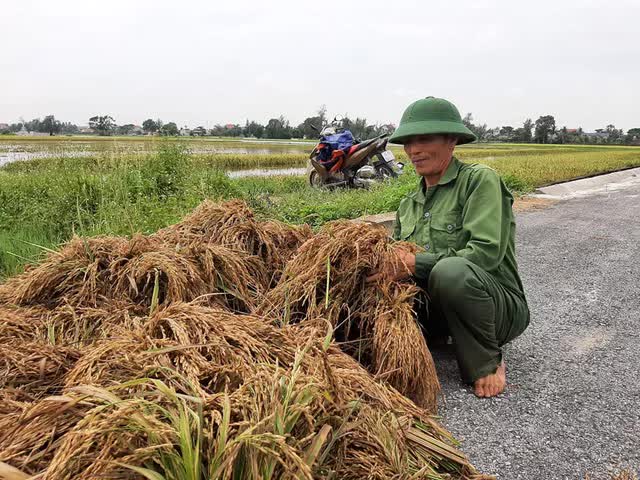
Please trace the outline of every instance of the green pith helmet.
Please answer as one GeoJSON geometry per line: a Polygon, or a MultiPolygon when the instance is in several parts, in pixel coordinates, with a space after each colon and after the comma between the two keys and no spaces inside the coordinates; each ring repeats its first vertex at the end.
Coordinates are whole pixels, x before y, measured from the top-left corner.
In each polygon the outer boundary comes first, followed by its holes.
{"type": "Polygon", "coordinates": [[[404,112],[398,127],[389,139],[390,143],[404,144],[409,137],[417,135],[438,134],[448,134],[458,137],[458,144],[463,144],[475,141],[477,137],[463,123],[458,109],[452,103],[447,100],[430,96],[413,102],[404,112]]]}

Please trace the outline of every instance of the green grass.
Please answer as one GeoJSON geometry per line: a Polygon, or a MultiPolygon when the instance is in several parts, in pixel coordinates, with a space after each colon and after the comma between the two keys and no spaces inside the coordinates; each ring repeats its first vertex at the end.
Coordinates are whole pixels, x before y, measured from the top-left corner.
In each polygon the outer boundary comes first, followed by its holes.
{"type": "MultiPolygon", "coordinates": [[[[40,159],[13,163],[0,168],[0,277],[20,271],[26,262],[36,261],[45,248],[52,248],[75,233],[83,235],[149,233],[178,220],[206,198],[222,199],[241,198],[246,200],[260,216],[317,226],[331,220],[385,212],[394,210],[403,196],[415,187],[418,179],[409,164],[406,174],[395,182],[370,189],[329,191],[310,189],[304,177],[260,177],[229,179],[222,170],[239,166],[253,168],[257,166],[301,166],[305,158],[295,154],[253,155],[202,155],[190,153],[191,142],[159,141],[155,153],[116,155],[109,153],[83,158],[40,159]]],[[[539,186],[583,176],[640,165],[640,149],[631,147],[540,146],[530,145],[494,145],[489,147],[461,147],[456,154],[464,161],[485,163],[498,171],[512,190],[524,194],[539,186]]],[[[404,153],[397,151],[399,158],[406,161],[404,153]]]]}

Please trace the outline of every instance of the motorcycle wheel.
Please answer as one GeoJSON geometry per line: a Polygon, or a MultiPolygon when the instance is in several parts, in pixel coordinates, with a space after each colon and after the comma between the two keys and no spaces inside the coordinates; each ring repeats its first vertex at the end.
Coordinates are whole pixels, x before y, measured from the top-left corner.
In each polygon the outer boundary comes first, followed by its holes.
{"type": "Polygon", "coordinates": [[[384,181],[386,181],[397,177],[397,175],[392,169],[392,168],[385,164],[381,165],[377,165],[376,170],[380,178],[384,181]]]}
{"type": "Polygon", "coordinates": [[[317,188],[321,188],[325,185],[324,181],[315,169],[312,169],[309,174],[309,180],[310,186],[317,188]]]}

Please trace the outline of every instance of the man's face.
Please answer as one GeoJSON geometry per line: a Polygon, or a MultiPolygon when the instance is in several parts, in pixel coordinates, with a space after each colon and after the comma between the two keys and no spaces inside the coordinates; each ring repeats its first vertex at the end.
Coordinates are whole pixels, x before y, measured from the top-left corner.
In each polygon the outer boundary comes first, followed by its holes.
{"type": "Polygon", "coordinates": [[[438,177],[443,175],[451,160],[456,143],[456,139],[446,137],[442,135],[420,135],[410,137],[404,144],[404,149],[407,155],[413,164],[418,175],[425,177],[438,177]]]}

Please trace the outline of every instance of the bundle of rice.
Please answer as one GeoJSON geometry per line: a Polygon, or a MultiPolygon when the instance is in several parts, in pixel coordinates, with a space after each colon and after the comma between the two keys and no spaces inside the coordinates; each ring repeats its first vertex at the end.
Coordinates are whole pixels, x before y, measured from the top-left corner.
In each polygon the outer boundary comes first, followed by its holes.
{"type": "Polygon", "coordinates": [[[0,343],[0,389],[10,387],[26,391],[32,395],[53,394],[60,390],[63,376],[80,356],[80,351],[72,346],[54,346],[46,342],[37,341],[29,342],[14,342],[0,343]]]}
{"type": "Polygon", "coordinates": [[[139,310],[138,306],[122,300],[110,300],[102,303],[100,307],[85,306],[73,306],[68,304],[44,311],[38,321],[32,322],[35,328],[37,339],[47,341],[55,345],[68,345],[81,346],[90,345],[96,341],[101,339],[117,337],[123,332],[128,332],[140,325],[141,317],[135,313],[139,310]]]}
{"type": "Polygon", "coordinates": [[[68,396],[51,396],[40,400],[18,404],[14,404],[14,409],[0,415],[0,478],[4,478],[3,474],[8,471],[16,475],[7,478],[29,478],[39,472],[46,471],[65,434],[82,419],[84,414],[89,410],[89,403],[79,398],[73,399],[68,396]]]}
{"type": "Polygon", "coordinates": [[[204,295],[212,303],[234,310],[247,311],[253,308],[268,283],[263,263],[259,258],[240,251],[216,245],[203,244],[180,248],[163,242],[156,237],[137,235],[130,240],[116,237],[101,237],[89,239],[75,237],[58,252],[51,252],[40,265],[10,279],[0,287],[0,302],[29,306],[40,305],[50,308],[66,305],[97,308],[116,300],[125,300],[147,311],[152,305],[180,301],[189,301],[204,295]]]}
{"type": "Polygon", "coordinates": [[[58,251],[51,251],[41,264],[29,269],[21,275],[14,276],[0,286],[0,302],[4,302],[27,306],[34,305],[55,306],[67,301],[73,304],[89,306],[97,304],[99,298],[105,294],[105,289],[109,284],[109,267],[116,261],[126,255],[128,240],[120,237],[106,237],[84,238],[74,237],[58,251]]]}
{"type": "Polygon", "coordinates": [[[207,204],[184,222],[155,235],[118,238],[73,239],[58,252],[51,252],[43,262],[0,286],[0,334],[0,478],[78,479],[183,478],[199,479],[258,478],[480,479],[448,433],[431,417],[438,385],[429,351],[410,310],[418,289],[410,283],[365,285],[363,280],[393,248],[380,228],[337,222],[302,244],[308,233],[273,222],[256,222],[241,203],[223,207],[207,204]],[[267,288],[286,262],[285,274],[272,291],[267,288]]]}
{"type": "Polygon", "coordinates": [[[275,221],[258,221],[245,202],[240,200],[232,200],[224,203],[205,201],[179,223],[158,231],[156,236],[169,244],[187,246],[213,244],[228,246],[259,257],[263,260],[270,277],[278,278],[286,262],[301,244],[313,235],[308,225],[294,226],[275,221]]]}
{"type": "MultiPolygon", "coordinates": [[[[254,363],[271,364],[291,364],[294,355],[289,351],[278,346],[289,342],[286,332],[272,327],[261,318],[248,315],[237,315],[221,309],[195,304],[175,303],[158,311],[141,322],[141,327],[119,337],[95,343],[69,373],[66,378],[66,385],[70,387],[81,384],[108,386],[116,385],[124,379],[132,378],[136,375],[152,375],[153,371],[164,372],[177,372],[181,379],[190,382],[192,390],[204,395],[237,387],[245,376],[251,374],[254,363]]],[[[172,374],[161,378],[168,384],[174,385],[174,378],[172,374]]]]}
{"type": "Polygon", "coordinates": [[[0,342],[4,343],[8,343],[12,341],[18,341],[31,340],[37,337],[37,327],[38,321],[42,316],[46,314],[47,310],[42,308],[25,308],[10,304],[3,304],[0,300],[0,342]]]}
{"type": "Polygon", "coordinates": [[[217,245],[198,244],[185,247],[172,246],[161,242],[151,236],[143,239],[151,244],[137,255],[112,267],[111,277],[114,282],[110,298],[124,296],[134,303],[141,303],[148,307],[154,302],[161,304],[179,301],[189,301],[201,297],[206,297],[210,303],[239,311],[247,311],[254,306],[267,285],[264,267],[257,257],[247,255],[240,251],[217,245]]]}
{"type": "Polygon", "coordinates": [[[395,282],[387,283],[383,280],[372,284],[365,284],[365,278],[380,267],[398,246],[415,251],[415,245],[392,243],[383,227],[342,221],[326,224],[315,236],[300,247],[296,256],[289,261],[278,285],[269,291],[257,312],[286,324],[312,321],[319,317],[328,319],[335,329],[336,337],[346,349],[372,371],[417,403],[431,411],[435,411],[439,384],[432,358],[412,310],[414,299],[421,291],[411,282],[395,282]]]}
{"type": "Polygon", "coordinates": [[[479,478],[447,433],[427,413],[395,391],[378,382],[351,358],[310,327],[274,327],[258,317],[237,315],[200,305],[178,303],[159,309],[126,337],[101,340],[83,350],[83,356],[66,375],[64,392],[23,406],[13,413],[0,416],[0,461],[24,474],[46,479],[151,478],[175,478],[188,471],[189,478],[372,478],[449,478],[466,479],[479,478]]]}

